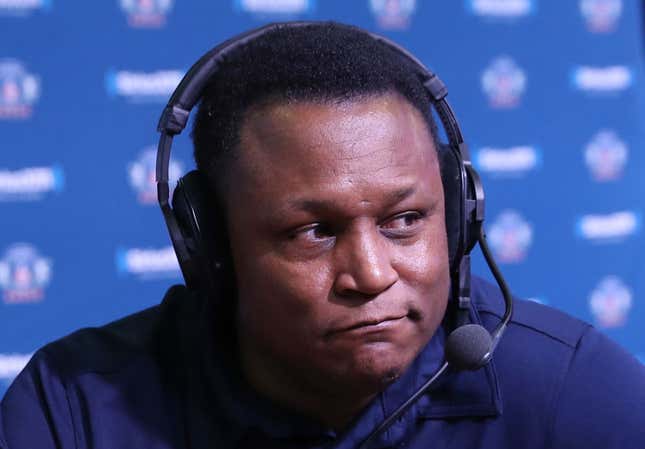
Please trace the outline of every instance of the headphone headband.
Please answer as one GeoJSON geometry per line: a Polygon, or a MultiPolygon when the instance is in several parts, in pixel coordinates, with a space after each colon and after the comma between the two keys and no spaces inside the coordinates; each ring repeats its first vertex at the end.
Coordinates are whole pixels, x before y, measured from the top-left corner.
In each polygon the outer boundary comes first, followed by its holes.
{"type": "MultiPolygon", "coordinates": [[[[157,158],[156,177],[157,184],[168,182],[170,152],[171,140],[166,139],[182,132],[186,125],[191,111],[200,98],[207,83],[217,71],[220,63],[227,55],[251,41],[280,28],[293,28],[319,25],[321,22],[307,21],[296,21],[269,24],[240,34],[215,47],[201,57],[188,71],[175,90],[163,111],[157,126],[162,138],[157,158]]],[[[338,24],[338,26],[366,34],[408,60],[417,68],[423,84],[429,94],[448,137],[450,144],[458,147],[463,160],[469,162],[469,156],[463,140],[462,134],[453,111],[445,99],[447,92],[445,84],[417,58],[400,46],[387,38],[354,26],[338,24]]],[[[158,188],[159,203],[167,203],[169,194],[167,187],[158,188]]]]}

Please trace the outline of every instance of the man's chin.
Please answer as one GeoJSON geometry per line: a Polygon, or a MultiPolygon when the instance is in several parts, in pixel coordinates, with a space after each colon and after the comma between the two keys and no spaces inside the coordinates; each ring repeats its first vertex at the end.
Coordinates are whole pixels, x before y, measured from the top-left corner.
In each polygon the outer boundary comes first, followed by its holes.
{"type": "Polygon", "coordinates": [[[414,359],[414,354],[407,355],[400,351],[395,354],[388,352],[378,351],[375,353],[367,353],[363,352],[345,363],[343,368],[335,372],[333,376],[336,380],[337,385],[342,385],[344,390],[349,390],[354,393],[360,391],[365,394],[374,393],[378,393],[395,381],[405,372],[414,359]]]}

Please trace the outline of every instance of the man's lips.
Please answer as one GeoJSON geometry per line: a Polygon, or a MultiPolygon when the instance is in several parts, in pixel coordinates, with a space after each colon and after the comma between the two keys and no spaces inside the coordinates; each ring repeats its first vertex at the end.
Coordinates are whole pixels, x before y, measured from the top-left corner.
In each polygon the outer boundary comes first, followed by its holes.
{"type": "Polygon", "coordinates": [[[398,324],[398,322],[406,318],[408,314],[403,314],[401,315],[396,315],[379,318],[372,318],[363,320],[347,325],[338,327],[329,332],[329,335],[332,335],[342,333],[347,333],[365,331],[384,329],[390,326],[398,324]]]}

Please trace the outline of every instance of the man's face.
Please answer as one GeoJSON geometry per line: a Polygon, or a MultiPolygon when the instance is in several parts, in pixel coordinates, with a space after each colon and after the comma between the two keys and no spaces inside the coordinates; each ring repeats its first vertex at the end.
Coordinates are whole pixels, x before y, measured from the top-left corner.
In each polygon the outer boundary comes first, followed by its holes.
{"type": "Polygon", "coordinates": [[[260,358],[274,370],[290,373],[309,385],[328,385],[330,390],[342,391],[379,389],[401,374],[433,335],[444,315],[450,288],[442,186],[435,148],[421,114],[398,94],[387,94],[335,105],[308,103],[279,104],[261,107],[248,114],[241,130],[239,157],[232,165],[227,202],[230,237],[238,290],[238,331],[242,340],[243,357],[260,358]]]}

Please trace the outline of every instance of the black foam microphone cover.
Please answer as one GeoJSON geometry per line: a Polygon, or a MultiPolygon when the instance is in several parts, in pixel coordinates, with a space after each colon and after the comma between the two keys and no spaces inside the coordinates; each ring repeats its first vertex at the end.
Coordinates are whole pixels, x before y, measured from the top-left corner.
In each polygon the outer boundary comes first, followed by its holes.
{"type": "Polygon", "coordinates": [[[480,368],[486,354],[491,350],[492,344],[492,338],[489,332],[482,326],[474,324],[467,324],[457,328],[448,336],[445,347],[445,357],[447,362],[455,368],[459,370],[475,370],[480,368]]]}

